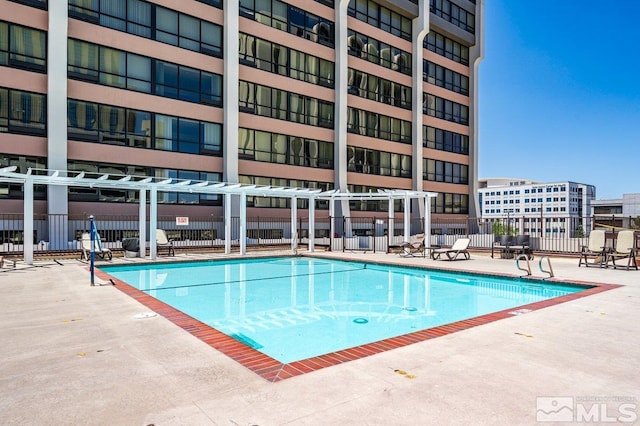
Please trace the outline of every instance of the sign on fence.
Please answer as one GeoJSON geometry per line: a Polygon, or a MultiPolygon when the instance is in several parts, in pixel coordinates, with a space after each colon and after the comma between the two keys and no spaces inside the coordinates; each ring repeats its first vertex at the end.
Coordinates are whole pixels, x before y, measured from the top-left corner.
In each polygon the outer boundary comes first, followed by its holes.
{"type": "Polygon", "coordinates": [[[179,226],[188,226],[189,224],[189,217],[176,217],[176,225],[179,226]]]}

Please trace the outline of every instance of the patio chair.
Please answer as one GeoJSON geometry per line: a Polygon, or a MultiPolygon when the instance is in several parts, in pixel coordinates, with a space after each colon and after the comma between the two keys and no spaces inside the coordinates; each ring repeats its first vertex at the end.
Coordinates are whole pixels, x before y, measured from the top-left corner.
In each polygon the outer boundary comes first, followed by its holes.
{"type": "Polygon", "coordinates": [[[514,237],[510,235],[496,235],[492,244],[491,257],[494,258],[494,250],[499,252],[501,259],[509,259],[513,258],[514,251],[512,247],[516,242],[514,237]]]}
{"type": "MultiPolygon", "coordinates": [[[[94,251],[97,258],[105,260],[112,260],[112,253],[110,249],[103,247],[101,242],[100,235],[96,233],[96,238],[94,241],[94,251]]],[[[81,234],[81,255],[80,260],[90,261],[91,245],[91,240],[90,233],[86,232],[81,234]]]]}
{"type": "Polygon", "coordinates": [[[526,255],[529,260],[533,260],[534,256],[530,244],[530,236],[526,234],[521,234],[516,237],[514,245],[511,245],[509,248],[515,252],[518,258],[521,255],[526,255]]]}
{"type": "Polygon", "coordinates": [[[425,237],[425,233],[413,235],[409,242],[404,242],[400,244],[399,249],[400,247],[399,255],[403,257],[414,257],[421,254],[423,258],[425,255],[425,242],[424,244],[425,237]]]}
{"type": "Polygon", "coordinates": [[[606,267],[607,259],[607,252],[605,230],[592,230],[589,236],[588,245],[581,247],[579,266],[585,265],[587,267],[593,266],[606,267]]]}
{"type": "Polygon", "coordinates": [[[618,233],[614,250],[607,254],[607,267],[609,262],[612,262],[613,268],[624,267],[627,271],[632,266],[638,271],[638,267],[636,262],[635,239],[634,230],[623,230],[618,233]],[[616,260],[622,260],[627,259],[626,265],[620,265],[616,264],[616,260]]]}
{"type": "Polygon", "coordinates": [[[161,249],[165,250],[166,248],[168,256],[175,256],[174,246],[173,243],[173,239],[168,239],[166,233],[163,229],[156,229],[156,245],[157,253],[160,254],[161,249]]]}
{"type": "Polygon", "coordinates": [[[435,249],[431,251],[431,255],[432,259],[436,260],[441,258],[441,255],[446,255],[447,259],[445,260],[456,260],[459,255],[463,255],[466,261],[470,259],[470,255],[467,249],[470,242],[470,238],[458,238],[455,242],[451,248],[445,248],[435,249]]]}

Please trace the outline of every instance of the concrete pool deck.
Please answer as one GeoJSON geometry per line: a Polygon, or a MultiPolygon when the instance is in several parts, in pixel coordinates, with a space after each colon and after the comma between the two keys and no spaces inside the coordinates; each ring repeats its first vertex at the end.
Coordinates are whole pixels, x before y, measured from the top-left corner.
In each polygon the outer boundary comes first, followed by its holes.
{"type": "MultiPolygon", "coordinates": [[[[578,259],[551,258],[557,279],[622,285],[622,287],[327,368],[272,384],[161,316],[137,319],[136,315],[150,310],[112,285],[90,287],[87,265],[76,260],[41,260],[29,268],[19,264],[16,270],[0,270],[0,339],[0,424],[234,425],[301,425],[537,424],[537,409],[551,410],[540,397],[573,398],[574,420],[640,422],[640,320],[640,271],[577,268],[578,259]],[[582,407],[592,410],[580,419],[582,407]],[[593,403],[604,405],[591,409],[593,403]]],[[[385,254],[321,252],[322,256],[519,275],[513,260],[492,259],[486,254],[472,253],[471,260],[450,262],[385,254]]],[[[226,256],[189,254],[176,256],[174,260],[192,260],[226,256]]],[[[535,276],[540,276],[537,256],[531,265],[535,276]]],[[[112,264],[137,261],[116,257],[112,264]]]]}

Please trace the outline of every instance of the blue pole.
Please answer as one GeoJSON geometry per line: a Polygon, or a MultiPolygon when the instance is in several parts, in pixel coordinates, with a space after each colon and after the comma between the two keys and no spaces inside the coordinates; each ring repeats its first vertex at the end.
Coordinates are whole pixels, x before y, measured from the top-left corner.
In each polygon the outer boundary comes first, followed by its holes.
{"type": "Polygon", "coordinates": [[[94,216],[92,215],[89,217],[90,221],[90,238],[91,242],[90,259],[90,272],[91,286],[95,286],[94,273],[95,251],[95,247],[96,235],[97,233],[94,220],[94,216]]]}

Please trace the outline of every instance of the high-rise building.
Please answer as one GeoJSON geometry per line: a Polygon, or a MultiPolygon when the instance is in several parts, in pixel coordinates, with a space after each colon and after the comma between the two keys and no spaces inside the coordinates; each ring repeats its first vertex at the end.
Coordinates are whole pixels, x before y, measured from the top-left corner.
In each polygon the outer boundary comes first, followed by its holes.
{"type": "MultiPolygon", "coordinates": [[[[432,204],[433,215],[476,215],[478,66],[482,57],[484,0],[335,0],[179,0],[0,0],[0,167],[15,165],[24,173],[28,168],[82,171],[119,175],[125,174],[364,192],[387,188],[433,191],[439,194],[432,204]]],[[[50,186],[35,189],[36,213],[77,214],[96,210],[98,201],[100,213],[137,214],[136,191],[50,186]]],[[[221,197],[182,193],[162,193],[158,198],[163,214],[210,214],[221,210],[221,197]]],[[[264,197],[248,197],[249,215],[285,215],[288,201],[264,197]]],[[[21,213],[21,187],[17,183],[0,184],[1,211],[21,213]]],[[[339,214],[356,216],[388,211],[380,200],[343,202],[339,214]]]]}

